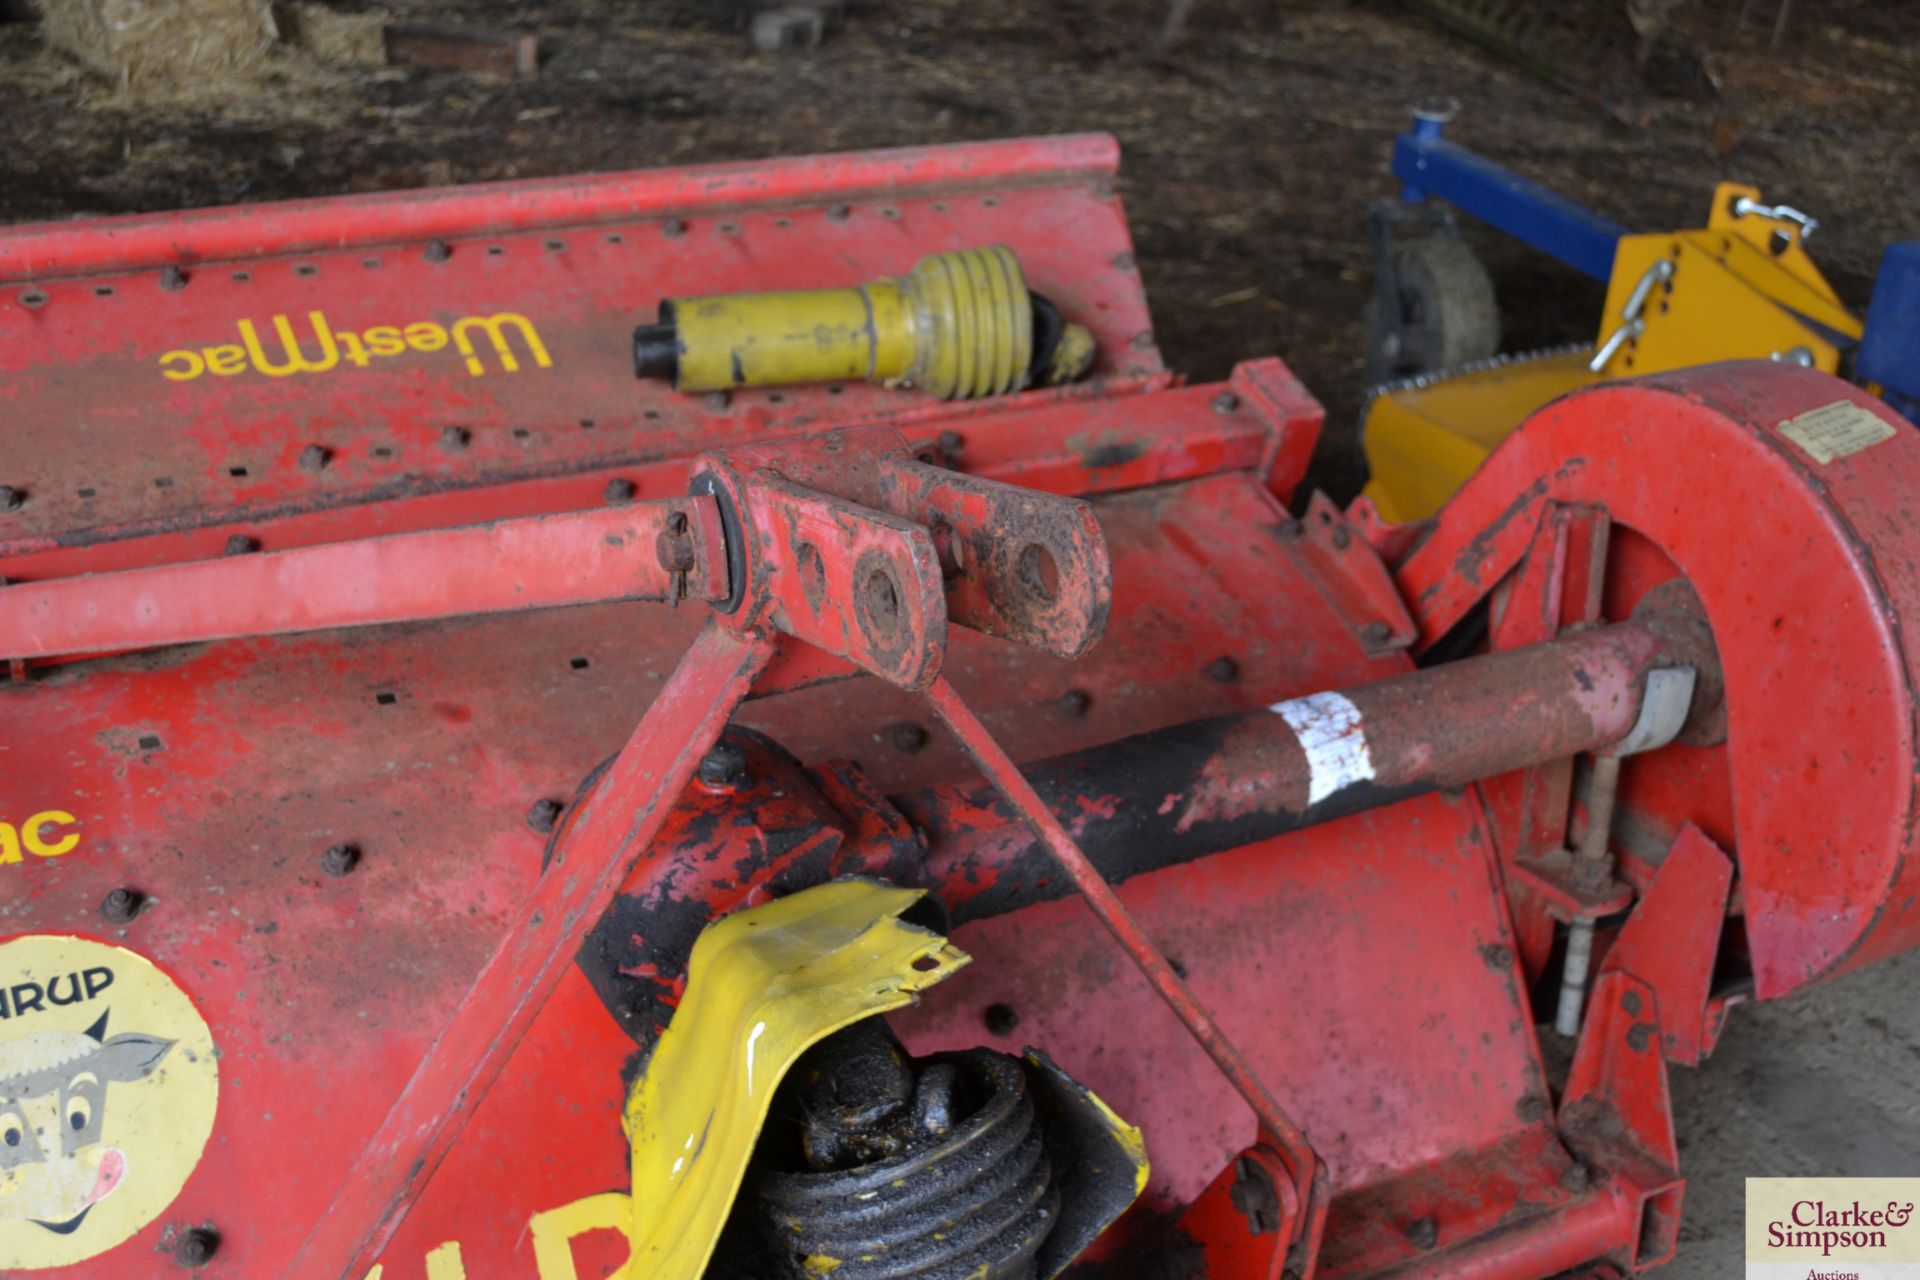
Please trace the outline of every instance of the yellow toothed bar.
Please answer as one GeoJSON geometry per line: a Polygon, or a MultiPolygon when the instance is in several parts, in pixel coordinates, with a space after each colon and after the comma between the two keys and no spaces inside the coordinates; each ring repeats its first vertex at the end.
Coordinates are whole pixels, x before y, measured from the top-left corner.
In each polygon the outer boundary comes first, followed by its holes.
{"type": "Polygon", "coordinates": [[[1050,302],[1032,293],[1013,251],[997,245],[927,256],[903,277],[885,277],[857,287],[708,296],[663,300],[658,321],[635,332],[635,369],[641,377],[666,377],[681,391],[695,392],[812,382],[867,380],[891,386],[915,386],[943,399],[977,398],[1076,379],[1087,372],[1097,351],[1090,330],[1063,321],[1050,302]]]}

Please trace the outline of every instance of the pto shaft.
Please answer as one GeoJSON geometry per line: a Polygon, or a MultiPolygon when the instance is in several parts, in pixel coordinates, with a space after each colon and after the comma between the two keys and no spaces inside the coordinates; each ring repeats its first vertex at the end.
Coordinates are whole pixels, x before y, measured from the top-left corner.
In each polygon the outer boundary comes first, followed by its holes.
{"type": "MultiPolygon", "coordinates": [[[[1466,659],[1344,691],[1315,694],[1264,708],[1172,727],[1028,766],[1022,771],[1053,813],[1060,817],[1107,881],[1115,882],[1373,807],[1619,743],[1639,725],[1648,672],[1675,667],[1712,668],[1711,642],[1683,621],[1651,616],[1517,650],[1466,659]]],[[[924,882],[939,889],[959,921],[995,915],[1072,891],[1000,796],[983,782],[942,786],[893,800],[933,844],[924,882]]]]}
{"type": "Polygon", "coordinates": [[[1095,353],[1092,335],[1082,326],[1065,323],[1051,303],[1031,292],[1014,253],[1000,245],[924,257],[905,277],[885,277],[857,287],[722,295],[662,300],[658,323],[638,327],[633,338],[637,376],[668,379],[680,391],[697,392],[812,382],[871,381],[891,386],[914,385],[942,399],[975,398],[1073,380],[1088,371],[1095,353]]]}

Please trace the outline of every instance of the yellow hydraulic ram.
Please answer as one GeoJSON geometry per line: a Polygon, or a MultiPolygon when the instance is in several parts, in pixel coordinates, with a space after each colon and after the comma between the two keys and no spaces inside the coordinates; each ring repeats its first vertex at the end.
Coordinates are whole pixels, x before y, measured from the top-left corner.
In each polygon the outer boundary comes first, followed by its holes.
{"type": "Polygon", "coordinates": [[[722,295],[662,300],[658,322],[635,330],[635,370],[640,377],[667,378],[680,391],[697,392],[808,382],[868,380],[891,386],[915,385],[942,399],[975,398],[1071,381],[1087,373],[1095,354],[1094,338],[1084,326],[1065,322],[1053,304],[1029,290],[1017,258],[1008,247],[996,245],[927,256],[903,277],[885,277],[857,287],[722,295]]]}

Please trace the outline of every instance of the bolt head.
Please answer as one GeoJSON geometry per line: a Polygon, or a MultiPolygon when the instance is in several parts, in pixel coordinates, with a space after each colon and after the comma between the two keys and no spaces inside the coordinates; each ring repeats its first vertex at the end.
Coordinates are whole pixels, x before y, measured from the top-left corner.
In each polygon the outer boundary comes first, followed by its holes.
{"type": "Polygon", "coordinates": [[[26,498],[26,494],[24,490],[11,486],[0,485],[0,510],[12,511],[20,509],[24,505],[26,498]]]}
{"type": "Polygon", "coordinates": [[[332,455],[330,450],[320,444],[309,444],[301,452],[298,458],[298,466],[303,470],[310,472],[317,472],[324,469],[330,462],[332,455]]]}
{"type": "Polygon", "coordinates": [[[1438,1224],[1434,1217],[1428,1215],[1417,1219],[1408,1225],[1406,1232],[1407,1239],[1415,1248],[1423,1250],[1432,1249],[1438,1242],[1438,1224]]]}
{"type": "Polygon", "coordinates": [[[1209,678],[1219,683],[1229,683],[1239,679],[1240,669],[1238,662],[1230,656],[1223,655],[1213,660],[1206,668],[1206,673],[1209,678]]]}
{"type": "Polygon", "coordinates": [[[940,452],[950,458],[957,458],[961,453],[964,447],[964,437],[957,431],[950,429],[941,431],[936,439],[936,446],[940,452]]]}
{"type": "Polygon", "coordinates": [[[1583,1164],[1575,1162],[1560,1176],[1560,1184],[1566,1190],[1576,1195],[1588,1190],[1591,1180],[1590,1170],[1583,1164]]]}
{"type": "Polygon", "coordinates": [[[622,504],[632,501],[636,492],[636,486],[631,480],[616,477],[608,481],[603,490],[604,501],[609,504],[622,504]]]}
{"type": "Polygon", "coordinates": [[[251,553],[259,549],[259,543],[251,537],[243,534],[234,534],[229,537],[223,549],[223,556],[237,556],[251,553]]]}
{"type": "Polygon", "coordinates": [[[712,788],[730,790],[744,784],[747,779],[747,762],[744,750],[735,743],[723,741],[715,744],[702,759],[697,769],[699,781],[712,788]]]}
{"type": "Polygon", "coordinates": [[[716,390],[708,393],[705,398],[705,404],[708,410],[714,412],[724,412],[731,406],[731,393],[725,390],[716,390]]]}
{"type": "Polygon", "coordinates": [[[997,1036],[1005,1036],[1011,1034],[1020,1025],[1020,1016],[1015,1008],[1005,1003],[993,1003],[986,1008],[983,1019],[988,1033],[997,1036]]]}
{"type": "Polygon", "coordinates": [[[188,276],[182,268],[175,264],[168,264],[161,269],[159,282],[161,289],[169,291],[176,291],[185,287],[188,281],[188,276]]]}
{"type": "Polygon", "coordinates": [[[443,263],[450,259],[452,251],[450,245],[444,239],[435,239],[428,242],[423,251],[423,256],[429,263],[443,263]]]}
{"type": "Polygon", "coordinates": [[[687,229],[687,224],[683,219],[677,216],[666,218],[662,228],[663,232],[666,236],[676,238],[684,235],[687,229]]]}
{"type": "Polygon", "coordinates": [[[1090,708],[1091,698],[1087,691],[1078,688],[1068,690],[1058,701],[1058,706],[1061,712],[1070,718],[1080,718],[1085,716],[1090,708]]]}
{"type": "Polygon", "coordinates": [[[196,1227],[182,1232],[176,1240],[173,1253],[176,1262],[184,1267],[197,1268],[209,1263],[218,1251],[221,1237],[212,1228],[196,1227]]]}
{"type": "Polygon", "coordinates": [[[1370,646],[1382,645],[1391,639],[1392,631],[1388,623],[1380,620],[1374,620],[1363,625],[1359,630],[1359,636],[1363,643],[1370,646]]]}
{"type": "Polygon", "coordinates": [[[111,923],[122,924],[132,921],[139,912],[144,898],[136,891],[123,886],[112,890],[104,899],[100,908],[101,915],[111,923]]]}
{"type": "Polygon", "coordinates": [[[322,854],[321,869],[325,875],[336,878],[344,877],[354,870],[361,856],[360,850],[355,846],[343,843],[331,846],[322,854]]]}
{"type": "Polygon", "coordinates": [[[913,753],[925,747],[928,741],[928,733],[924,727],[916,723],[907,722],[891,726],[887,731],[887,738],[891,745],[902,752],[913,753]]]}
{"type": "Polygon", "coordinates": [[[1212,401],[1212,407],[1215,412],[1222,414],[1230,414],[1238,410],[1240,406],[1240,397],[1232,391],[1223,391],[1215,396],[1212,401]]]}
{"type": "Polygon", "coordinates": [[[544,797],[534,802],[528,811],[525,820],[527,824],[533,831],[543,834],[550,833],[556,825],[564,806],[559,801],[544,797]]]}
{"type": "Polygon", "coordinates": [[[467,428],[459,426],[447,426],[441,430],[439,440],[443,448],[453,451],[464,450],[470,442],[471,434],[467,428]]]}

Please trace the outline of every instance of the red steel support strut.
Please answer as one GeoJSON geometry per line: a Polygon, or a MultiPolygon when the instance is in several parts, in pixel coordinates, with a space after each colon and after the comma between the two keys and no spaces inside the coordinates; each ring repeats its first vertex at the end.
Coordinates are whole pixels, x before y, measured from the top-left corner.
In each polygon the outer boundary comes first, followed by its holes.
{"type": "Polygon", "coordinates": [[[429,1179],[533,1022],[693,777],[694,770],[773,653],[774,640],[764,635],[738,637],[711,621],[688,651],[612,765],[605,786],[574,821],[573,835],[519,907],[505,937],[365,1148],[352,1177],[344,1183],[283,1275],[289,1280],[366,1276],[410,1204],[429,1179]]]}
{"type": "Polygon", "coordinates": [[[1094,866],[1008,756],[943,676],[928,689],[929,701],[989,780],[1006,796],[1102,922],[1212,1060],[1254,1110],[1264,1142],[1279,1150],[1292,1181],[1275,1189],[1281,1195],[1285,1242],[1300,1236],[1313,1207],[1310,1203],[1318,1160],[1308,1142],[1253,1069],[1127,909],[1117,893],[1094,866]]]}

